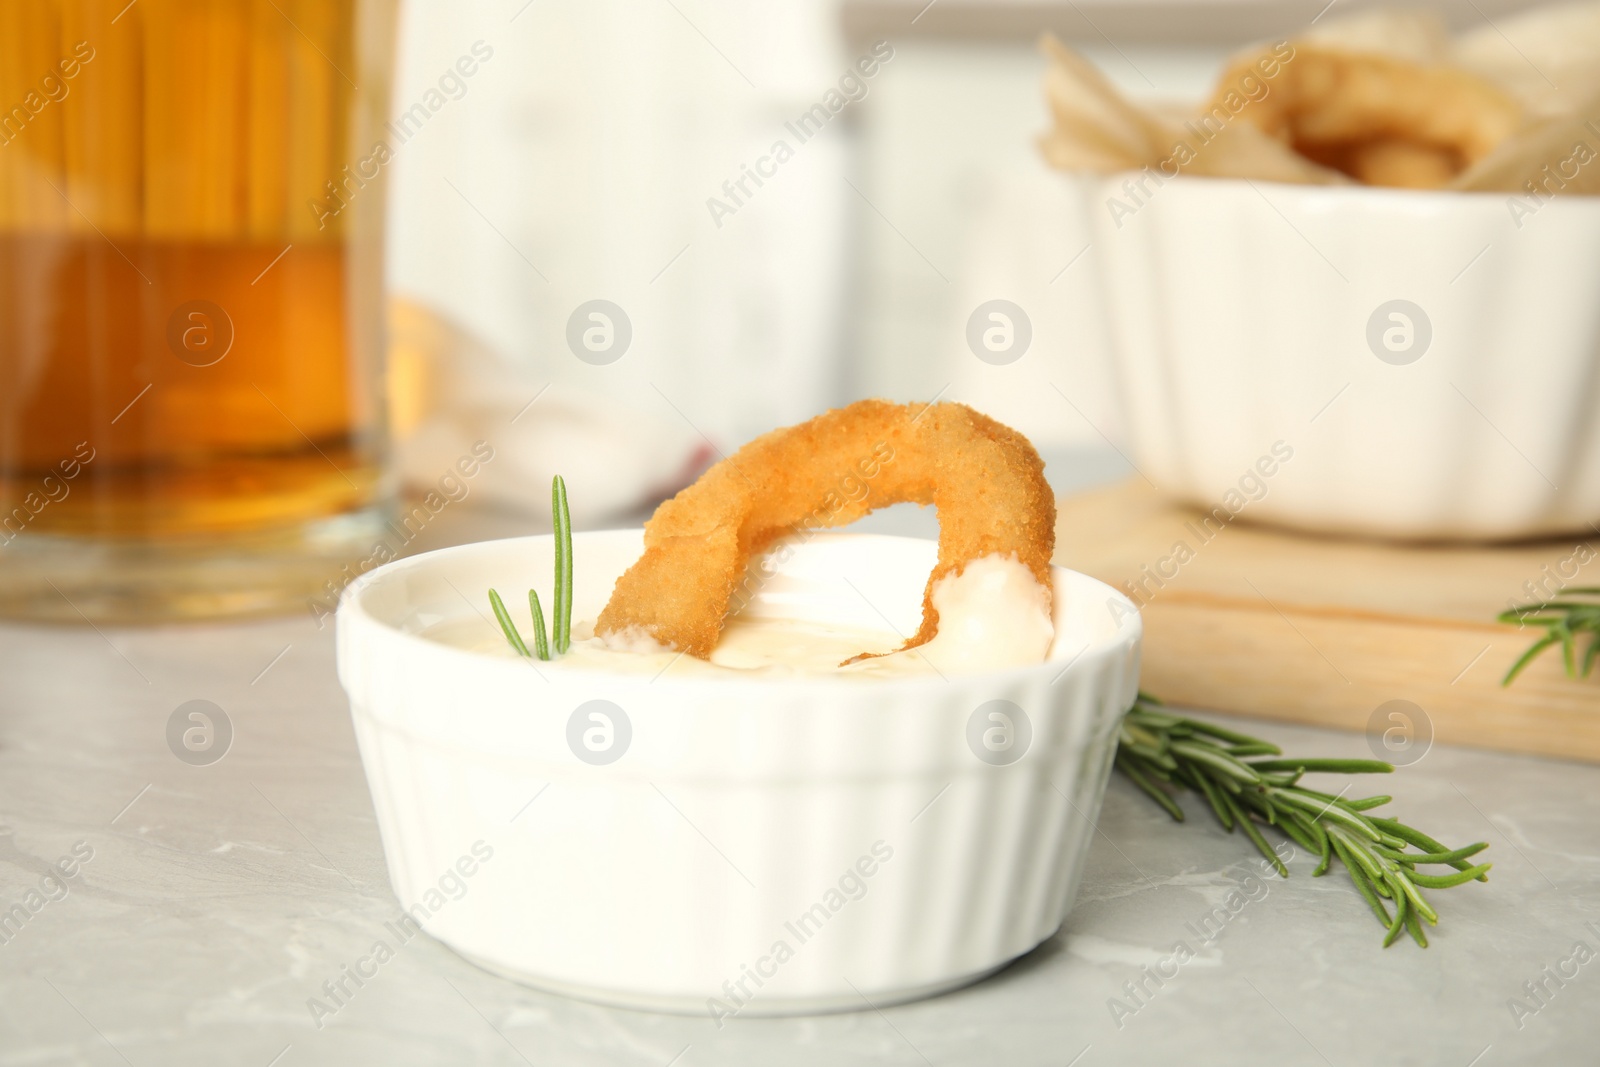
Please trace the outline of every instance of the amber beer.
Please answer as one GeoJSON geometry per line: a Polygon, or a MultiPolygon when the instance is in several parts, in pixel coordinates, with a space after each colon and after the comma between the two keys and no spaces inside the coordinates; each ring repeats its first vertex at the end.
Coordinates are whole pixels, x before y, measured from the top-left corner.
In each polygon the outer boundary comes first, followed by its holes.
{"type": "Polygon", "coordinates": [[[296,605],[381,525],[384,501],[381,342],[382,173],[335,215],[325,207],[386,116],[393,0],[38,0],[0,5],[0,557],[0,612],[66,617],[146,618],[271,610],[296,605]]]}

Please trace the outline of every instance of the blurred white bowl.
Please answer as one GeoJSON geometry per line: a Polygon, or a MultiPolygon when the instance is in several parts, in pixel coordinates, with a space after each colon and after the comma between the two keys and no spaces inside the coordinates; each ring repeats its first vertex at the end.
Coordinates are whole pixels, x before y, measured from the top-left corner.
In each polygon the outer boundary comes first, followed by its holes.
{"type": "Polygon", "coordinates": [[[1207,510],[1243,498],[1246,517],[1310,530],[1405,539],[1507,539],[1588,530],[1600,513],[1600,197],[1537,201],[1523,197],[1185,178],[1130,191],[1126,175],[1100,182],[1094,214],[1133,460],[1156,485],[1207,510]],[[1293,455],[1269,475],[1247,475],[1278,444],[1293,455]]]}
{"type": "MultiPolygon", "coordinates": [[[[491,970],[552,991],[644,1009],[756,1015],[859,1008],[925,996],[981,977],[1045,940],[1061,925],[1076,889],[1114,752],[1118,722],[1136,694],[1141,624],[1123,596],[1086,576],[1056,569],[1056,639],[1047,663],[999,673],[943,678],[624,676],[471,651],[421,635],[457,626],[493,638],[484,591],[544,585],[551,570],[552,539],[537,537],[453,547],[390,564],[353,583],[338,610],[338,655],[395,892],[428,932],[491,970]],[[620,758],[600,766],[579,757],[569,731],[577,708],[606,700],[620,758]],[[1000,723],[978,710],[994,700],[1012,704],[1012,748],[981,759],[971,737],[1000,723]]],[[[902,632],[914,631],[937,546],[928,541],[865,535],[822,535],[797,546],[756,600],[790,615],[881,629],[879,610],[902,632]]],[[[643,543],[639,530],[576,535],[574,619],[593,619],[643,543]]]]}

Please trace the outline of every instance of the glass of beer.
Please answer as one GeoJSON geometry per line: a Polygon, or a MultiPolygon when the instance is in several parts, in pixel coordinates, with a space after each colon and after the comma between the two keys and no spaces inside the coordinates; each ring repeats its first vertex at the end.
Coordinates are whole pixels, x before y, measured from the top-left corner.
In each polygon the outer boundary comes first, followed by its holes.
{"type": "Polygon", "coordinates": [[[382,140],[391,79],[396,0],[29,0],[0,4],[0,615],[75,621],[136,621],[274,613],[328,602],[382,535],[393,488],[386,471],[382,366],[384,185],[390,154],[382,140]]]}

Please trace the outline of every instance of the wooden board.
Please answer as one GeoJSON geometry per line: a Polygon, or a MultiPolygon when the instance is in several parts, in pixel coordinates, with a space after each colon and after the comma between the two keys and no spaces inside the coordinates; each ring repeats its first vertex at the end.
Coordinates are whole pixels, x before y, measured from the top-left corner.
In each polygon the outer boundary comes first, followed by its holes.
{"type": "Polygon", "coordinates": [[[1139,602],[1145,625],[1143,688],[1171,702],[1264,718],[1367,731],[1377,707],[1394,699],[1412,701],[1431,719],[1435,742],[1600,762],[1600,677],[1574,681],[1563,674],[1557,650],[1550,650],[1505,688],[1500,679],[1538,633],[1495,623],[1494,616],[1512,603],[1532,600],[1527,583],[1579,585],[1600,585],[1600,546],[1579,538],[1508,546],[1410,546],[1314,537],[1248,524],[1242,517],[1218,531],[1201,529],[1198,512],[1170,502],[1140,480],[1060,500],[1056,562],[1102,579],[1139,602]]]}

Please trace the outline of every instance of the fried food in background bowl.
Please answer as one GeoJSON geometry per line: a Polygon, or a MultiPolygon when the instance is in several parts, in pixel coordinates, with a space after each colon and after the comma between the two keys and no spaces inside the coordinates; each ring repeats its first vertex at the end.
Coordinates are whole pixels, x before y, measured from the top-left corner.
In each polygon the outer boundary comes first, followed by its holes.
{"type": "Polygon", "coordinates": [[[1132,457],[1145,475],[1170,494],[1203,508],[1312,531],[1414,540],[1508,540],[1586,530],[1600,518],[1600,184],[1600,4],[1541,10],[1453,40],[1428,16],[1372,12],[1298,38],[1246,50],[1227,66],[1211,99],[1198,109],[1161,111],[1129,103],[1086,63],[1057,46],[1047,88],[1057,123],[1041,144],[1049,162],[1065,170],[1106,174],[1087,185],[1132,457]],[[1528,77],[1530,63],[1550,79],[1528,77]]]}
{"type": "Polygon", "coordinates": [[[1423,13],[1374,11],[1330,22],[1300,37],[1246,48],[1227,64],[1209,98],[1198,106],[1150,107],[1126,99],[1095,67],[1052,38],[1044,42],[1051,61],[1044,86],[1054,122],[1039,142],[1046,161],[1062,171],[1100,173],[1142,172],[1147,187],[1180,177],[1229,177],[1310,184],[1364,185],[1559,195],[1600,193],[1600,179],[1576,145],[1600,148],[1600,2],[1541,9],[1452,40],[1436,17],[1423,13]]]}

